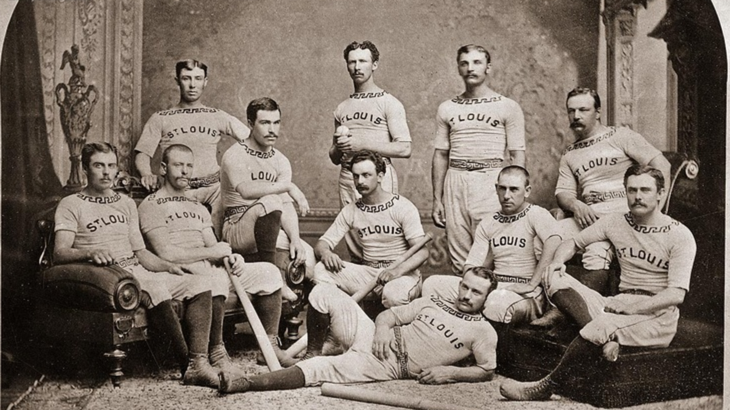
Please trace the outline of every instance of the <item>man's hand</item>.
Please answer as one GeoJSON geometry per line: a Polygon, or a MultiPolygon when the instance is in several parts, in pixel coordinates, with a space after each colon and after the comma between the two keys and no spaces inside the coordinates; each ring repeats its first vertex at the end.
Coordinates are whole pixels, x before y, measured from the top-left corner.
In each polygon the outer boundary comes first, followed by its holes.
{"type": "Polygon", "coordinates": [[[288,193],[297,204],[301,215],[303,218],[310,210],[308,202],[306,198],[302,192],[296,185],[292,183],[288,193]]]}
{"type": "Polygon", "coordinates": [[[582,229],[584,229],[596,222],[599,218],[598,217],[590,206],[581,201],[576,200],[573,205],[571,210],[574,214],[574,218],[578,223],[582,229]]]}
{"type": "Polygon", "coordinates": [[[373,338],[372,352],[378,359],[383,360],[387,360],[391,349],[391,343],[395,343],[395,339],[390,338],[390,329],[386,327],[380,328],[376,327],[375,334],[373,338]]]}
{"type": "Polygon", "coordinates": [[[417,381],[422,384],[443,384],[452,382],[456,381],[453,378],[453,371],[449,367],[441,366],[436,366],[426,369],[422,370],[420,374],[417,377],[417,381]]]}
{"type": "Polygon", "coordinates": [[[305,263],[306,259],[306,249],[302,243],[301,239],[297,238],[298,239],[290,241],[290,257],[294,262],[294,266],[299,266],[304,263],[305,263]]]}
{"type": "Polygon", "coordinates": [[[343,262],[339,256],[335,253],[331,251],[321,256],[321,261],[327,270],[334,273],[339,273],[345,266],[343,262]]]}
{"type": "Polygon", "coordinates": [[[232,254],[232,248],[228,243],[224,242],[219,242],[207,249],[211,250],[214,254],[211,259],[219,261],[225,257],[232,254]]]}
{"type": "Polygon", "coordinates": [[[362,148],[359,143],[359,140],[355,139],[352,135],[342,135],[337,137],[336,142],[336,146],[339,151],[345,153],[349,153],[361,150],[362,148]]]}
{"type": "Polygon", "coordinates": [[[234,253],[228,256],[228,260],[230,267],[230,272],[239,278],[243,274],[244,270],[245,262],[244,257],[239,254],[234,253]]]}
{"type": "Polygon", "coordinates": [[[377,283],[380,285],[384,285],[389,282],[401,276],[401,275],[396,272],[395,271],[388,268],[384,268],[379,274],[377,279],[377,283]]]}
{"type": "Polygon", "coordinates": [[[180,264],[173,264],[169,267],[168,272],[175,275],[181,276],[187,273],[191,273],[191,271],[186,265],[180,264]]]}
{"type": "Polygon", "coordinates": [[[633,310],[632,306],[612,298],[613,299],[609,299],[604,307],[604,311],[608,313],[620,314],[627,315],[631,315],[635,313],[633,310]]]}
{"type": "Polygon", "coordinates": [[[434,201],[432,213],[432,217],[433,221],[436,226],[441,228],[445,228],[445,221],[446,223],[444,204],[440,201],[434,201]]]}
{"type": "Polygon", "coordinates": [[[567,275],[566,268],[565,264],[561,263],[551,263],[545,270],[542,277],[542,281],[543,285],[546,289],[551,287],[551,281],[556,274],[558,278],[567,275]]]}
{"type": "Polygon", "coordinates": [[[516,283],[506,286],[505,289],[506,289],[521,295],[527,294],[534,291],[536,287],[529,283],[516,283]]]}
{"type": "Polygon", "coordinates": [[[141,177],[141,182],[144,187],[149,191],[156,191],[160,186],[158,179],[158,176],[154,174],[150,174],[141,177]]]}
{"type": "Polygon", "coordinates": [[[88,251],[88,260],[92,263],[96,265],[105,266],[110,265],[115,263],[115,262],[109,251],[104,249],[93,249],[88,251]]]}

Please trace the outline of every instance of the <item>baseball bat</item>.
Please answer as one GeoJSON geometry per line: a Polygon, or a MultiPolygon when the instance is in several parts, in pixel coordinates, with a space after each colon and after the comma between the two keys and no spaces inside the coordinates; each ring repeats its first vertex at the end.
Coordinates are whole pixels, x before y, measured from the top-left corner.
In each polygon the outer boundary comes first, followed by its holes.
{"type": "MultiPolygon", "coordinates": [[[[413,256],[432,240],[432,234],[429,232],[404,253],[394,260],[394,262],[387,268],[392,268],[396,267],[413,256]]],[[[305,334],[286,350],[286,354],[291,358],[293,358],[307,347],[308,339],[307,334],[305,334]]],[[[377,277],[367,285],[351,296],[354,301],[358,303],[374,289],[377,285],[377,277]]]]}
{"type": "Polygon", "coordinates": [[[247,293],[235,276],[231,271],[230,263],[227,257],[224,260],[225,267],[228,273],[229,278],[242,305],[250,325],[253,331],[259,346],[262,352],[267,365],[271,372],[282,369],[264,328],[259,318],[247,293]]]}
{"type": "Polygon", "coordinates": [[[464,407],[463,405],[449,404],[421,398],[417,395],[399,395],[378,391],[372,391],[353,386],[338,385],[331,383],[324,383],[321,387],[321,394],[324,396],[369,403],[380,404],[411,409],[428,410],[469,410],[474,408],[464,407]]]}

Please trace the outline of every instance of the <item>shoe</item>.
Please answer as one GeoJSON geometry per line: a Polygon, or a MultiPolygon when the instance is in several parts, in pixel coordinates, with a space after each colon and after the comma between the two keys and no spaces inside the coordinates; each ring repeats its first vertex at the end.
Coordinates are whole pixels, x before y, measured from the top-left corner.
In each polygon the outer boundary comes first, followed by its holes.
{"type": "Polygon", "coordinates": [[[217,372],[209,363],[207,354],[190,354],[190,358],[187,370],[183,378],[183,384],[217,388],[219,380],[217,372]]]}
{"type": "Polygon", "coordinates": [[[211,348],[209,354],[209,360],[212,366],[220,371],[225,371],[237,377],[241,377],[246,375],[245,371],[241,368],[233,363],[223,343],[222,343],[211,348]]]}
{"type": "Polygon", "coordinates": [[[545,327],[553,327],[567,320],[567,318],[564,313],[557,308],[553,307],[542,316],[530,322],[530,326],[545,327]]]}
{"type": "Polygon", "coordinates": [[[219,375],[218,393],[223,394],[245,392],[250,389],[250,382],[247,378],[243,377],[236,377],[224,371],[222,371],[219,375]]]}
{"type": "Polygon", "coordinates": [[[549,376],[535,382],[519,382],[510,379],[504,382],[500,387],[500,392],[506,399],[517,401],[526,401],[547,400],[551,397],[554,386],[549,376]]]}
{"type": "Polygon", "coordinates": [[[612,362],[616,362],[618,359],[620,348],[619,342],[613,341],[609,341],[602,346],[603,356],[607,361],[612,362]]]}
{"type": "Polygon", "coordinates": [[[297,301],[298,297],[296,293],[290,288],[285,284],[284,284],[281,289],[282,300],[283,299],[291,303],[293,303],[297,301]]]}

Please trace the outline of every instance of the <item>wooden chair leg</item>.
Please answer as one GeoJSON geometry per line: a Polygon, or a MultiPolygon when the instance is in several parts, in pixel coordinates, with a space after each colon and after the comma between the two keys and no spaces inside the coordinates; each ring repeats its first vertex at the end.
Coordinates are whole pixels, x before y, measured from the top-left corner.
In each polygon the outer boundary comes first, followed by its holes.
{"type": "Polygon", "coordinates": [[[124,375],[122,369],[122,362],[127,356],[125,352],[120,349],[121,345],[114,345],[114,349],[110,352],[104,353],[104,357],[109,360],[110,364],[110,377],[113,384],[114,388],[119,388],[121,384],[121,379],[124,375]]]}

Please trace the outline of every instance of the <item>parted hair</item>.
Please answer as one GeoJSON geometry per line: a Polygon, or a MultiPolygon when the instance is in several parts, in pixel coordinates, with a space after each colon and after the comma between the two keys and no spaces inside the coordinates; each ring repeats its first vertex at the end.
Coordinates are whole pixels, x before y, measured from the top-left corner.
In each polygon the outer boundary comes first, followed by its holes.
{"type": "Polygon", "coordinates": [[[176,78],[179,79],[181,71],[184,69],[192,70],[195,68],[201,68],[204,72],[206,79],[208,75],[208,69],[207,65],[200,61],[193,59],[182,60],[177,62],[175,66],[176,74],[176,78]]]}
{"type": "Polygon", "coordinates": [[[593,98],[594,102],[594,108],[598,111],[601,107],[601,100],[599,94],[594,89],[582,87],[576,87],[567,94],[566,101],[567,106],[567,101],[571,98],[575,96],[584,94],[589,95],[593,98]]]}
{"type": "Polygon", "coordinates": [[[381,173],[385,174],[386,170],[386,165],[385,161],[382,156],[378,153],[373,152],[368,150],[363,150],[355,153],[351,159],[349,165],[350,171],[355,164],[361,162],[368,161],[372,161],[375,165],[376,173],[381,173]]]}
{"type": "Polygon", "coordinates": [[[486,267],[481,266],[477,266],[470,269],[464,273],[471,272],[477,276],[486,279],[490,280],[490,285],[487,292],[487,295],[496,289],[498,284],[498,280],[494,272],[486,267]]]}
{"type": "Polygon", "coordinates": [[[665,179],[663,173],[659,170],[653,167],[648,166],[644,165],[636,164],[627,169],[625,173],[624,178],[624,186],[626,187],[629,176],[637,176],[641,175],[646,174],[650,175],[655,180],[657,191],[661,191],[665,186],[665,179]]]}
{"type": "Polygon", "coordinates": [[[84,170],[89,170],[91,156],[99,152],[104,153],[108,153],[113,152],[118,159],[117,148],[113,145],[107,142],[94,142],[85,144],[82,149],[81,156],[81,160],[82,166],[84,170]]]}
{"type": "Polygon", "coordinates": [[[367,40],[360,43],[360,42],[355,41],[347,45],[348,46],[344,49],[343,56],[346,62],[350,52],[357,49],[366,49],[370,51],[372,58],[372,62],[379,61],[379,52],[376,46],[370,41],[367,40]]]}
{"type": "Polygon", "coordinates": [[[193,154],[193,153],[192,149],[185,145],[181,144],[174,144],[169,146],[163,151],[162,155],[161,162],[167,164],[169,159],[170,153],[174,151],[189,152],[187,153],[193,154]]]}
{"type": "Polygon", "coordinates": [[[491,63],[491,56],[489,52],[482,46],[474,44],[468,44],[460,47],[457,51],[457,55],[456,59],[458,63],[460,55],[468,53],[475,50],[485,54],[487,64],[491,63]]]}
{"type": "Polygon", "coordinates": [[[246,111],[248,121],[252,124],[256,121],[258,111],[278,111],[281,113],[280,107],[276,101],[268,97],[263,97],[256,99],[252,100],[248,105],[246,111]]]}

